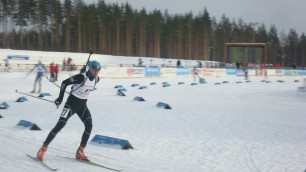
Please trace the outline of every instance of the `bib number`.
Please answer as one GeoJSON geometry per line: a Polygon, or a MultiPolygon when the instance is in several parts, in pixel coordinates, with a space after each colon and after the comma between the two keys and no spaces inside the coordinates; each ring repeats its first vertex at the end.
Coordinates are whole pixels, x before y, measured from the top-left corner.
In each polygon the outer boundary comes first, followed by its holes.
{"type": "Polygon", "coordinates": [[[61,117],[66,118],[67,118],[67,117],[69,113],[69,109],[67,108],[63,108],[63,110],[61,114],[61,117]]]}

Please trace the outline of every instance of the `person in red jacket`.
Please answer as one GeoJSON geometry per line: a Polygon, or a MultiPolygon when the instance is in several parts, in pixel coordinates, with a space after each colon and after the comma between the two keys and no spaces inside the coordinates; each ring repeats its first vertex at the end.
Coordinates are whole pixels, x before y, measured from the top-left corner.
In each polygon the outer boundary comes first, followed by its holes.
{"type": "Polygon", "coordinates": [[[57,81],[58,77],[59,67],[57,63],[55,66],[55,81],[57,81]]]}
{"type": "Polygon", "coordinates": [[[55,75],[54,62],[53,62],[51,63],[49,69],[50,67],[50,81],[53,82],[55,81],[54,75],[55,77],[54,73],[55,75]]]}

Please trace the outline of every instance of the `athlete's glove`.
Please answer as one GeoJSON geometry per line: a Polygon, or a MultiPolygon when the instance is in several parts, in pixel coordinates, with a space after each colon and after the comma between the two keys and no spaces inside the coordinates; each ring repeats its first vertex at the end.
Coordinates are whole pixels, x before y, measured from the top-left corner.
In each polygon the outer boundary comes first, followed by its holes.
{"type": "Polygon", "coordinates": [[[57,107],[62,103],[63,97],[59,97],[54,101],[56,102],[54,102],[57,107]]]}

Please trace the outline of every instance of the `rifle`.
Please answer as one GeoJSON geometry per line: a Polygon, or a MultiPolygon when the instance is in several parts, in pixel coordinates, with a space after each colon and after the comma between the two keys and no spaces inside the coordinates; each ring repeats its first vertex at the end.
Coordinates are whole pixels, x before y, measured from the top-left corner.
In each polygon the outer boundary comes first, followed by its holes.
{"type": "Polygon", "coordinates": [[[86,66],[90,63],[90,58],[93,53],[93,52],[91,49],[89,52],[89,56],[85,65],[83,65],[82,70],[81,68],[80,73],[82,73],[86,70],[86,66]]]}

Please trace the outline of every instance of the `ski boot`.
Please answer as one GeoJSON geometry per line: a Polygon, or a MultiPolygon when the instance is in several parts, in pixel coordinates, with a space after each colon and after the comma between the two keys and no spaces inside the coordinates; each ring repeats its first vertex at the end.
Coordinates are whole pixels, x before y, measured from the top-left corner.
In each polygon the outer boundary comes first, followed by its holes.
{"type": "Polygon", "coordinates": [[[79,146],[79,147],[76,153],[76,159],[84,160],[85,161],[89,161],[88,157],[86,155],[85,157],[84,151],[85,147],[83,146],[79,146]]]}
{"type": "Polygon", "coordinates": [[[42,161],[43,161],[45,152],[46,152],[47,148],[46,144],[45,146],[44,144],[40,149],[37,154],[37,158],[42,161]]]}

